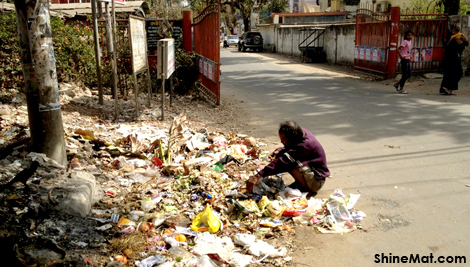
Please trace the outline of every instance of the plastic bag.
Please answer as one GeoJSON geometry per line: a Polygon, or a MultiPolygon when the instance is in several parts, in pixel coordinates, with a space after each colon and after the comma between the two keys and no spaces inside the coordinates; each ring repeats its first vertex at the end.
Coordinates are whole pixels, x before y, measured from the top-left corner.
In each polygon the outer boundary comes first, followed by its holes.
{"type": "Polygon", "coordinates": [[[263,241],[259,240],[258,239],[255,243],[250,246],[248,253],[257,257],[264,255],[268,255],[270,257],[278,257],[285,256],[286,252],[286,251],[285,247],[280,250],[278,250],[273,246],[263,241]]]}
{"type": "Polygon", "coordinates": [[[345,205],[344,199],[332,195],[330,198],[329,202],[327,203],[327,207],[331,215],[332,215],[337,219],[339,219],[343,221],[351,220],[352,219],[350,214],[348,210],[345,205]]]}
{"type": "Polygon", "coordinates": [[[148,212],[156,207],[155,203],[153,203],[152,199],[149,197],[144,197],[141,201],[141,207],[143,211],[148,212]]]}
{"type": "Polygon", "coordinates": [[[135,264],[136,266],[141,267],[149,267],[160,264],[165,263],[166,259],[166,257],[161,255],[154,255],[156,256],[151,256],[141,261],[136,261],[135,264]]]}
{"type": "Polygon", "coordinates": [[[205,210],[197,215],[193,220],[191,227],[190,227],[192,231],[199,232],[204,232],[208,231],[211,233],[216,233],[220,228],[221,227],[221,223],[210,207],[210,205],[207,205],[205,210]]]}
{"type": "Polygon", "coordinates": [[[252,245],[256,240],[256,239],[255,235],[249,234],[237,233],[234,238],[234,243],[241,246],[246,247],[248,247],[252,245]]]}
{"type": "Polygon", "coordinates": [[[218,267],[223,265],[221,264],[220,264],[213,260],[207,255],[202,255],[199,259],[197,266],[214,267],[218,267]]]}
{"type": "Polygon", "coordinates": [[[275,200],[274,202],[273,200],[267,208],[267,212],[271,218],[278,218],[282,216],[283,213],[286,208],[286,206],[282,205],[279,201],[275,200]]]}
{"type": "Polygon", "coordinates": [[[252,256],[239,253],[233,253],[232,256],[229,261],[229,265],[232,267],[243,267],[250,264],[253,257],[252,256]]]}
{"type": "Polygon", "coordinates": [[[267,206],[269,206],[271,202],[270,201],[266,196],[265,197],[264,195],[258,203],[258,207],[261,213],[265,214],[267,206]]]}

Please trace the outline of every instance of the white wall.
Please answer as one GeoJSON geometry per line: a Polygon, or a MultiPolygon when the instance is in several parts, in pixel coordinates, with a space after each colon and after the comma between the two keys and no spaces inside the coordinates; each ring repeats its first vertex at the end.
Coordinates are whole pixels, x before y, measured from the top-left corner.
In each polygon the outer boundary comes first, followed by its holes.
{"type": "MultiPolygon", "coordinates": [[[[355,32],[355,23],[351,24],[323,25],[321,27],[326,27],[326,31],[324,35],[324,51],[326,52],[327,60],[330,63],[352,65],[354,64],[355,32]]],[[[302,56],[298,46],[307,36],[307,31],[298,31],[301,29],[305,29],[312,28],[312,25],[303,27],[279,27],[279,25],[260,25],[259,28],[264,40],[264,45],[266,50],[273,50],[269,48],[275,48],[274,52],[295,56],[302,56]]]]}
{"type": "MultiPolygon", "coordinates": [[[[411,0],[376,0],[376,4],[379,4],[384,2],[389,3],[394,7],[396,6],[400,7],[404,7],[404,5],[405,3],[410,4],[411,0]]],[[[368,3],[366,4],[372,5],[372,0],[361,0],[360,3],[361,4],[363,4],[368,3]]]]}

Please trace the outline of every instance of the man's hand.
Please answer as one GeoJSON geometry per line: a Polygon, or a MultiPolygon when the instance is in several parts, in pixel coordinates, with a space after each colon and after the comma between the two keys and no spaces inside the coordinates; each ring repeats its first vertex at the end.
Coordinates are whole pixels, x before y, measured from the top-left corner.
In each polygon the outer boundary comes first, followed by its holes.
{"type": "Polygon", "coordinates": [[[269,158],[272,162],[275,158],[276,160],[276,157],[280,151],[282,149],[278,148],[276,149],[269,155],[269,158]]]}
{"type": "Polygon", "coordinates": [[[256,185],[261,177],[257,174],[256,175],[250,176],[248,180],[246,182],[246,186],[247,192],[251,193],[253,190],[254,185],[256,185]]]}

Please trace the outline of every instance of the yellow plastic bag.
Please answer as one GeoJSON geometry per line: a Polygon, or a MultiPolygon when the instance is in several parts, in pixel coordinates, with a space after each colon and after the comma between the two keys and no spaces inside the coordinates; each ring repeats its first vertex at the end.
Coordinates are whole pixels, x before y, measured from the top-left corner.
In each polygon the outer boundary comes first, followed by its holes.
{"type": "Polygon", "coordinates": [[[270,204],[270,200],[265,196],[263,196],[261,200],[258,202],[258,206],[261,213],[266,214],[264,215],[269,216],[269,215],[270,214],[266,213],[266,209],[270,204]]]}
{"type": "Polygon", "coordinates": [[[211,233],[215,233],[219,230],[221,226],[221,222],[213,212],[209,205],[207,205],[205,210],[197,215],[194,219],[193,218],[192,224],[190,227],[192,231],[199,232],[204,232],[208,231],[211,233]]]}

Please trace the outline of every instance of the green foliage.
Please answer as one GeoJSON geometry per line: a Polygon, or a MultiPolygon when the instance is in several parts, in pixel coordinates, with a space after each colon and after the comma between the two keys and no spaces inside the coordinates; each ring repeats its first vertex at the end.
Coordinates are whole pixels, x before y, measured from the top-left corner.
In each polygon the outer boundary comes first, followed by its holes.
{"type": "Polygon", "coordinates": [[[19,45],[19,38],[17,32],[17,26],[16,17],[14,12],[8,13],[1,12],[0,15],[0,88],[9,88],[23,85],[21,57],[19,45]]]}
{"type": "Polygon", "coordinates": [[[271,0],[267,5],[267,6],[271,13],[280,13],[287,12],[287,8],[289,1],[287,0],[271,0]]]}
{"type": "Polygon", "coordinates": [[[402,5],[405,10],[401,12],[404,13],[410,14],[417,13],[422,13],[430,14],[434,13],[437,14],[444,13],[444,9],[439,3],[440,0],[413,0],[402,5]]]}
{"type": "Polygon", "coordinates": [[[197,81],[197,79],[199,72],[197,66],[197,59],[195,53],[189,53],[185,51],[185,50],[181,48],[177,48],[175,52],[176,62],[176,70],[174,76],[176,80],[175,92],[184,95],[193,93],[196,88],[194,86],[197,81]]]}
{"type": "Polygon", "coordinates": [[[156,18],[177,19],[182,19],[182,11],[186,9],[180,2],[183,2],[181,1],[175,0],[177,1],[157,0],[147,0],[146,2],[149,6],[151,16],[156,16],[156,18]]]}
{"type": "Polygon", "coordinates": [[[85,26],[82,22],[78,22],[74,25],[66,25],[63,19],[51,17],[51,24],[53,39],[55,56],[57,61],[57,72],[59,82],[77,81],[82,82],[88,85],[93,85],[96,81],[96,69],[93,36],[93,31],[89,26],[85,26]]]}
{"type": "Polygon", "coordinates": [[[405,10],[408,9],[408,13],[435,13],[437,14],[446,13],[448,8],[452,15],[453,10],[457,10],[457,6],[460,14],[466,14],[467,11],[470,11],[470,0],[460,0],[460,4],[459,1],[451,0],[413,0],[402,5],[405,10]]]}
{"type": "MultiPolygon", "coordinates": [[[[54,52],[56,60],[57,73],[59,82],[66,81],[71,81],[82,82],[88,85],[94,85],[96,82],[96,72],[92,30],[81,22],[76,25],[65,25],[64,21],[55,17],[51,17],[51,26],[53,38],[54,52]]],[[[21,54],[19,46],[19,37],[17,31],[17,23],[15,13],[0,13],[0,87],[5,88],[18,87],[23,85],[21,54]]]]}

